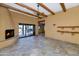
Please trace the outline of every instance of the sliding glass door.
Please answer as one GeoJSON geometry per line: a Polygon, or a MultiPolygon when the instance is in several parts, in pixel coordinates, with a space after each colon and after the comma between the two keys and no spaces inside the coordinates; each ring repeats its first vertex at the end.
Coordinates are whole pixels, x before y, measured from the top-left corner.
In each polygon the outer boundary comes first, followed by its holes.
{"type": "Polygon", "coordinates": [[[35,35],[35,25],[31,24],[19,24],[19,37],[23,37],[35,35]]]}

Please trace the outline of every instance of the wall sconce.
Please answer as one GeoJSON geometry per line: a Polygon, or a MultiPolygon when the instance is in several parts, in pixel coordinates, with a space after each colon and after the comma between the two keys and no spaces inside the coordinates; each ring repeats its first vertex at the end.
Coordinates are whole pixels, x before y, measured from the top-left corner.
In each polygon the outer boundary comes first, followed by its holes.
{"type": "Polygon", "coordinates": [[[56,26],[56,24],[53,24],[53,26],[56,26]]]}

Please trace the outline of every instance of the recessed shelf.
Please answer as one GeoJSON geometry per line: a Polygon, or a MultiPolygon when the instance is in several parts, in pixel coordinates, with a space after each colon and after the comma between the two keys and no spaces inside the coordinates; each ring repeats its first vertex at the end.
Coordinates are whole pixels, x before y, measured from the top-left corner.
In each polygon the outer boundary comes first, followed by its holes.
{"type": "Polygon", "coordinates": [[[65,31],[57,30],[57,32],[66,33],[74,33],[72,34],[78,33],[79,35],[79,32],[75,31],[74,32],[72,31],[65,31]]]}
{"type": "Polygon", "coordinates": [[[79,28],[79,26],[59,26],[56,28],[79,28]]]}
{"type": "Polygon", "coordinates": [[[71,28],[73,31],[75,28],[79,28],[79,26],[59,26],[56,28],[61,28],[62,29],[67,28],[71,28]]]}

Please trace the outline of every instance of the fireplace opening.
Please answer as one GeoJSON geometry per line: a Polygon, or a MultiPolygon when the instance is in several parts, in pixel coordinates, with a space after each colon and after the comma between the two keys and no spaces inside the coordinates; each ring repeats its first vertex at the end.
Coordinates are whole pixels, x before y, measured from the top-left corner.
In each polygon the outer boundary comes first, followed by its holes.
{"type": "Polygon", "coordinates": [[[5,39],[7,39],[13,37],[14,37],[14,29],[7,29],[5,32],[5,39]]]}

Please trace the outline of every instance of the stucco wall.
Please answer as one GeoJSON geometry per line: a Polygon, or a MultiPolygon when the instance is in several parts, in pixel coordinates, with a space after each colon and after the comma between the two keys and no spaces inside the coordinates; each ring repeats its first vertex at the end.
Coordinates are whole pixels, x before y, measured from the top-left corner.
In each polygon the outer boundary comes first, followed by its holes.
{"type": "Polygon", "coordinates": [[[18,27],[19,23],[31,24],[35,24],[36,26],[36,36],[38,34],[37,27],[37,23],[38,19],[37,18],[33,18],[29,16],[19,13],[11,11],[10,12],[7,8],[0,6],[0,48],[6,47],[11,45],[17,41],[18,36],[19,32],[18,34],[19,28],[18,29],[19,25],[18,27]],[[11,38],[8,40],[5,39],[5,30],[7,30],[8,29],[14,29],[15,31],[15,37],[11,38]]]}
{"type": "Polygon", "coordinates": [[[56,27],[61,26],[79,26],[79,5],[78,7],[72,8],[68,10],[65,12],[55,13],[57,14],[48,16],[46,20],[45,21],[45,36],[47,37],[56,39],[69,42],[79,44],[79,34],[75,34],[73,35],[70,33],[66,33],[60,34],[62,33],[57,32],[57,30],[61,30],[70,31],[75,31],[79,32],[79,28],[76,28],[73,30],[70,28],[61,29],[56,27]],[[56,24],[54,27],[53,24],[56,24]]]}

